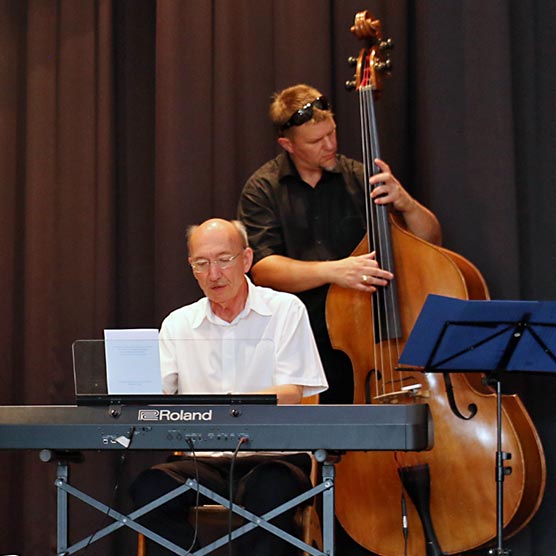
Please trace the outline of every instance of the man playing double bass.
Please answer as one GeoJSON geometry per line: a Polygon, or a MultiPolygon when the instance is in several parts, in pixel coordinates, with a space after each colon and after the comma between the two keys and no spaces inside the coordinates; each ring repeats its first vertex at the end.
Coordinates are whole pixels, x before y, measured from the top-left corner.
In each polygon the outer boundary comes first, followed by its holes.
{"type": "MultiPolygon", "coordinates": [[[[284,151],[259,168],[246,182],[239,200],[238,217],[245,224],[254,254],[252,277],[256,284],[297,294],[307,307],[321,358],[329,384],[329,390],[321,396],[321,403],[353,403],[353,376],[349,357],[331,346],[325,319],[326,296],[330,283],[371,293],[379,286],[386,286],[393,274],[380,268],[373,252],[358,256],[350,255],[366,233],[365,216],[364,169],[361,163],[337,153],[336,125],[329,101],[317,90],[307,85],[299,84],[283,90],[275,95],[270,107],[270,118],[278,134],[278,142],[284,151]]],[[[408,194],[384,161],[377,159],[374,164],[382,171],[370,178],[372,201],[377,204],[388,204],[404,226],[415,235],[431,243],[441,244],[441,228],[435,215],[408,194]]]]}

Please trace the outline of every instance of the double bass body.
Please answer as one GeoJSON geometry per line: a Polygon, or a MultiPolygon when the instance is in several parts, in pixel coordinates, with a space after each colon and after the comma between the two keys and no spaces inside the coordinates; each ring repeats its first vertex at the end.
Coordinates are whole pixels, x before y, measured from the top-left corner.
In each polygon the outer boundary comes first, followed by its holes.
{"type": "MultiPolygon", "coordinates": [[[[447,375],[398,370],[398,358],[428,294],[432,293],[462,299],[488,299],[488,289],[479,271],[462,256],[419,239],[402,228],[384,205],[367,203],[367,234],[355,251],[355,256],[375,249],[380,265],[394,273],[395,281],[371,295],[332,284],[327,298],[326,315],[332,345],[350,356],[354,374],[354,403],[428,403],[431,411],[434,429],[434,446],[432,450],[418,453],[386,452],[346,453],[337,466],[336,485],[336,515],[347,533],[368,551],[385,556],[439,556],[443,554],[457,554],[487,545],[497,537],[497,397],[490,387],[483,384],[481,374],[451,373],[447,375]]],[[[511,472],[503,480],[503,525],[506,538],[516,533],[528,523],[540,504],[544,492],[546,471],[542,446],[529,416],[517,395],[503,395],[502,400],[502,451],[511,454],[511,472]]],[[[357,37],[370,40],[370,48],[361,51],[353,84],[360,94],[363,152],[366,179],[373,173],[374,158],[380,158],[373,98],[381,92],[380,74],[391,67],[386,56],[392,42],[382,40],[380,22],[364,11],[356,15],[352,31],[357,37]]]]}
{"type": "MultiPolygon", "coordinates": [[[[390,355],[398,353],[414,324],[427,295],[431,293],[465,299],[488,299],[488,293],[484,280],[475,267],[461,256],[423,241],[405,231],[392,218],[391,235],[402,334],[400,338],[377,341],[373,325],[373,296],[332,285],[327,300],[327,321],[333,345],[349,355],[354,369],[354,403],[429,403],[434,425],[434,446],[432,450],[418,453],[384,452],[355,452],[345,454],[337,467],[336,511],[339,521],[350,536],[369,551],[386,556],[433,556],[464,552],[487,544],[496,537],[496,396],[490,388],[484,385],[480,374],[450,373],[454,401],[463,414],[459,417],[451,408],[443,374],[400,371],[395,369],[397,358],[390,355]],[[410,384],[407,395],[387,395],[388,391],[399,392],[401,386],[410,384]],[[406,513],[407,530],[402,527],[402,513],[406,513]]],[[[545,467],[542,447],[532,422],[518,397],[505,395],[502,404],[503,451],[511,453],[511,473],[504,478],[504,536],[511,536],[527,524],[539,506],[544,491],[545,467]]],[[[366,246],[364,240],[354,254],[365,252],[366,246]]]]}

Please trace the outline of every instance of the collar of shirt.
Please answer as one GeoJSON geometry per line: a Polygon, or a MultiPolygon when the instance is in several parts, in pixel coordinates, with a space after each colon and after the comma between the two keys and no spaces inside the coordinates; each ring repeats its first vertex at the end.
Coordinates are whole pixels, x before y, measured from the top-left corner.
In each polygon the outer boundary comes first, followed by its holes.
{"type": "Polygon", "coordinates": [[[248,285],[248,294],[245,306],[238,316],[231,322],[227,322],[215,315],[211,308],[208,298],[204,297],[201,301],[204,307],[197,315],[192,323],[193,329],[198,328],[205,319],[216,325],[225,326],[231,326],[235,324],[240,320],[246,317],[251,310],[261,315],[265,315],[269,316],[272,314],[270,309],[260,294],[257,288],[246,275],[245,277],[248,285]]]}
{"type": "MultiPolygon", "coordinates": [[[[290,155],[285,151],[278,156],[278,177],[279,181],[281,181],[288,176],[292,176],[296,178],[301,180],[299,173],[290,155]]],[[[331,170],[323,169],[323,176],[328,172],[337,174],[341,173],[340,164],[340,159],[339,155],[336,155],[336,166],[331,170]]]]}

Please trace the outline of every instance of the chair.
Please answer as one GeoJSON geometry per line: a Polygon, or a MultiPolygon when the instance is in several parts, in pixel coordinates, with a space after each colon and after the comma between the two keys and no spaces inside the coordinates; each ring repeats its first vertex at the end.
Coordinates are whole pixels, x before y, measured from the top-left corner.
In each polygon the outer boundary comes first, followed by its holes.
{"type": "MultiPolygon", "coordinates": [[[[229,509],[220,505],[204,505],[192,509],[189,513],[189,521],[194,527],[197,518],[199,540],[205,546],[227,533],[229,526],[229,509]]],[[[318,511],[315,502],[303,508],[299,508],[296,517],[301,533],[301,540],[307,544],[322,550],[322,531],[318,511]]],[[[142,534],[138,534],[138,547],[137,556],[148,556],[147,552],[146,539],[142,534]]],[[[315,485],[318,475],[318,463],[312,457],[311,481],[315,485]]],[[[232,513],[232,530],[242,525],[242,517],[232,513]]],[[[212,552],[213,556],[228,556],[227,547],[225,546],[212,552]]],[[[318,395],[305,398],[302,403],[307,404],[317,404],[319,399],[318,395]]]]}

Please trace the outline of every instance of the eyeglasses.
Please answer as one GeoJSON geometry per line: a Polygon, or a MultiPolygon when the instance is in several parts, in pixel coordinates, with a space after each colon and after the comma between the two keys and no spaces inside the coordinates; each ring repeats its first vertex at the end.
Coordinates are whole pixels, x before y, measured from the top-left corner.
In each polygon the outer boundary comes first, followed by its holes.
{"type": "Polygon", "coordinates": [[[293,126],[299,126],[311,120],[313,116],[313,108],[317,108],[321,110],[330,110],[330,104],[325,96],[319,96],[318,98],[306,104],[301,108],[292,114],[288,121],[280,127],[280,131],[284,131],[293,126]]]}
{"type": "Polygon", "coordinates": [[[194,272],[198,274],[201,274],[209,272],[210,266],[211,264],[215,265],[218,269],[226,269],[234,265],[236,260],[241,253],[231,256],[225,256],[219,257],[213,260],[203,259],[198,259],[189,263],[194,272]]]}

